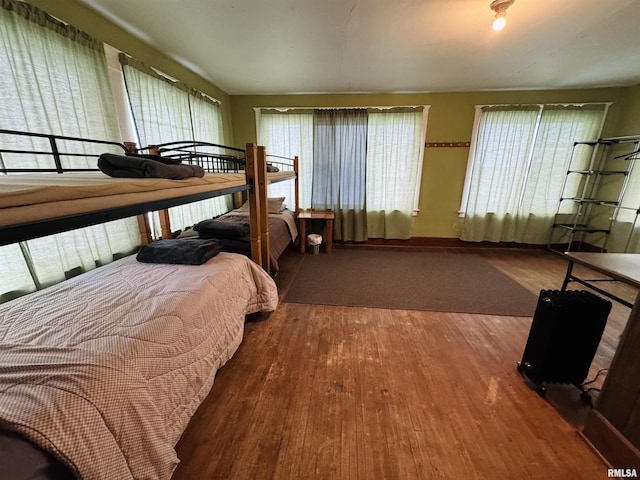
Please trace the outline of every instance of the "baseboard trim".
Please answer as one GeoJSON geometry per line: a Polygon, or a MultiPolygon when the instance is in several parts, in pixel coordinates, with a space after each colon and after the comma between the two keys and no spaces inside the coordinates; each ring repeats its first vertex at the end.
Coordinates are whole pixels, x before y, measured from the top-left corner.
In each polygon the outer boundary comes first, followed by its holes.
{"type": "Polygon", "coordinates": [[[339,248],[394,249],[409,249],[415,251],[425,251],[435,249],[457,249],[474,250],[481,249],[524,250],[549,250],[558,253],[563,253],[568,250],[575,251],[603,252],[602,248],[585,243],[572,245],[570,249],[567,244],[561,245],[547,245],[531,244],[512,242],[493,242],[485,241],[479,242],[463,241],[458,238],[442,237],[412,237],[406,240],[392,239],[369,239],[366,241],[360,242],[346,241],[348,242],[334,240],[333,245],[339,248]]]}
{"type": "Polygon", "coordinates": [[[590,411],[581,433],[582,437],[614,468],[634,468],[640,471],[640,451],[611,424],[601,413],[594,409],[590,411]]]}
{"type": "Polygon", "coordinates": [[[587,252],[602,253],[606,253],[606,250],[599,246],[590,244],[585,242],[574,242],[570,245],[566,243],[560,244],[550,244],[548,249],[555,251],[559,253],[563,253],[567,251],[578,251],[587,252]]]}
{"type": "Polygon", "coordinates": [[[441,249],[507,249],[546,250],[548,245],[537,245],[512,242],[474,242],[464,241],[457,238],[427,237],[412,237],[406,240],[388,239],[372,239],[362,242],[353,242],[333,241],[333,247],[352,248],[383,249],[405,249],[418,250],[441,249]]]}

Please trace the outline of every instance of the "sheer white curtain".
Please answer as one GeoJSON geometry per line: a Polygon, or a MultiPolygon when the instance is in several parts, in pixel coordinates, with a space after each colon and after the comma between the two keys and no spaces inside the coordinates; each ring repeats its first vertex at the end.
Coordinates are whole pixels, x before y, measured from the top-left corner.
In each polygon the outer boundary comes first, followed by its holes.
{"type": "MultiPolygon", "coordinates": [[[[218,104],[195,94],[189,94],[189,103],[194,140],[205,141],[218,144],[224,144],[224,139],[222,125],[222,116],[218,104]]],[[[182,229],[195,224],[204,219],[219,215],[228,211],[232,208],[232,197],[228,195],[204,200],[170,208],[169,215],[171,224],[174,229],[178,228],[182,229]]],[[[229,153],[215,148],[205,149],[211,153],[229,153]]]]}
{"type": "Polygon", "coordinates": [[[223,125],[222,116],[219,105],[216,102],[196,93],[189,94],[189,108],[190,108],[194,139],[219,144],[224,144],[223,125]]]}
{"type": "Polygon", "coordinates": [[[0,303],[4,302],[25,294],[36,290],[37,286],[36,282],[37,278],[31,274],[28,264],[25,257],[22,252],[20,244],[13,244],[0,247],[0,303]]]}
{"type": "MultiPolygon", "coordinates": [[[[178,141],[195,140],[223,144],[222,120],[218,105],[214,102],[206,100],[180,83],[172,81],[162,76],[140,62],[121,54],[120,57],[127,91],[138,136],[142,146],[178,141]]],[[[184,229],[200,221],[227,212],[231,206],[231,196],[223,196],[170,208],[169,214],[172,230],[184,229]]],[[[159,219],[154,215],[155,230],[159,232],[159,219]]]]}
{"type": "MultiPolygon", "coordinates": [[[[553,226],[560,196],[572,192],[575,197],[581,181],[577,176],[569,176],[563,193],[563,187],[573,147],[575,141],[595,140],[599,136],[603,119],[604,107],[552,105],[543,109],[536,137],[518,214],[517,229],[515,238],[520,242],[535,244],[543,244],[549,242],[549,233],[553,226]]],[[[588,165],[590,155],[585,151],[575,151],[578,157],[581,153],[583,158],[574,158],[574,165],[588,165]]]]}
{"type": "MultiPolygon", "coordinates": [[[[0,7],[0,82],[0,128],[98,139],[119,141],[118,125],[109,83],[106,62],[102,45],[76,29],[61,23],[34,7],[25,3],[4,0],[0,7]]],[[[132,218],[34,240],[20,244],[0,247],[0,294],[2,299],[7,299],[62,280],[76,273],[110,261],[115,257],[132,252],[140,244],[136,219],[132,218]]],[[[4,156],[4,163],[10,167],[42,165],[45,157],[19,160],[27,163],[17,164],[18,156],[4,156]]],[[[76,159],[76,161],[95,168],[95,159],[76,159]]],[[[10,148],[9,140],[5,137],[2,144],[10,148]]],[[[31,143],[19,147],[28,148],[35,143],[31,143]]]]}
{"type": "Polygon", "coordinates": [[[475,154],[469,194],[460,239],[478,241],[484,240],[500,241],[506,238],[513,238],[515,234],[515,216],[520,198],[521,190],[526,174],[526,167],[539,111],[538,107],[515,110],[489,110],[483,112],[479,122],[475,148],[475,154]]]}
{"type": "Polygon", "coordinates": [[[597,140],[604,114],[604,106],[567,106],[484,107],[476,131],[476,143],[470,158],[473,163],[464,220],[460,239],[472,241],[510,241],[538,244],[547,244],[564,183],[574,141],[597,140]]]}
{"type": "Polygon", "coordinates": [[[424,126],[423,121],[423,111],[406,112],[370,112],[368,118],[366,184],[366,203],[368,236],[374,238],[389,238],[406,239],[411,237],[415,194],[420,173],[424,126]]]}
{"type": "Polygon", "coordinates": [[[1,77],[0,100],[2,107],[0,120],[2,128],[71,136],[83,136],[105,140],[119,140],[115,110],[109,82],[105,57],[101,44],[72,27],[62,24],[35,7],[21,2],[4,0],[0,7],[0,61],[1,77]]]}
{"type": "Polygon", "coordinates": [[[138,137],[141,147],[174,141],[193,140],[188,92],[170,84],[149,68],[121,54],[120,59],[124,61],[122,66],[127,92],[138,137]]]}
{"type": "Polygon", "coordinates": [[[334,239],[348,241],[362,241],[367,239],[365,200],[367,147],[367,110],[315,110],[314,115],[314,151],[312,196],[311,200],[312,208],[321,210],[329,209],[335,212],[334,228],[334,239]]]}
{"type": "MultiPolygon", "coordinates": [[[[309,112],[291,112],[261,111],[258,117],[258,144],[265,146],[267,154],[277,155],[288,158],[299,157],[299,200],[301,209],[307,209],[311,207],[311,188],[313,180],[313,114],[309,112]]],[[[267,194],[271,197],[285,197],[285,203],[289,209],[295,209],[295,195],[293,182],[286,181],[269,185],[267,194]]]]}

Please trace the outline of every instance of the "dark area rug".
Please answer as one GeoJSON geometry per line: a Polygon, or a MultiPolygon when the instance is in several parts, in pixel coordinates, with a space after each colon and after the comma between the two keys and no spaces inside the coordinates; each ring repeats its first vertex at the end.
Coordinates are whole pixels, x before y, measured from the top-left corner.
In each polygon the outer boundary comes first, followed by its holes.
{"type": "Polygon", "coordinates": [[[401,252],[347,249],[334,249],[331,254],[305,255],[284,299],[285,302],[414,310],[438,311],[516,316],[533,316],[538,297],[477,255],[457,253],[401,252]]]}

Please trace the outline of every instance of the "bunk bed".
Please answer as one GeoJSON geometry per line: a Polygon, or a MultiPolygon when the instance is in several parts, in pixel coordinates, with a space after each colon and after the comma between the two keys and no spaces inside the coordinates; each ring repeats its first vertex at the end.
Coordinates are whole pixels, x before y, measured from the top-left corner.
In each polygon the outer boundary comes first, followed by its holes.
{"type": "MultiPolygon", "coordinates": [[[[285,250],[298,240],[297,219],[299,207],[298,157],[291,158],[274,155],[267,155],[264,147],[258,146],[255,150],[257,168],[265,169],[260,177],[266,179],[259,190],[263,195],[260,200],[261,211],[256,225],[253,230],[259,233],[262,252],[262,267],[274,275],[279,269],[278,260],[285,250]],[[294,180],[294,188],[293,209],[283,203],[284,197],[269,198],[263,194],[267,191],[266,185],[286,180],[294,180]]],[[[220,216],[204,220],[198,224],[177,233],[179,238],[217,238],[223,241],[223,250],[252,257],[252,243],[249,235],[235,235],[243,229],[230,227],[221,228],[226,224],[247,226],[246,231],[250,230],[248,226],[251,216],[251,201],[238,196],[237,203],[245,202],[240,206],[220,216]]],[[[154,154],[162,153],[163,157],[180,158],[189,158],[192,154],[180,141],[142,148],[142,151],[154,154]]],[[[172,230],[167,210],[162,210],[160,214],[161,234],[162,238],[170,238],[176,234],[172,230]]]]}
{"type": "Polygon", "coordinates": [[[268,172],[265,147],[247,144],[245,150],[204,142],[175,142],[139,149],[131,142],[121,143],[7,130],[0,130],[0,145],[16,146],[21,148],[0,148],[0,246],[42,236],[127,217],[138,216],[143,244],[151,242],[150,230],[145,212],[159,211],[163,229],[163,238],[170,238],[167,208],[221,195],[246,193],[253,214],[250,218],[251,231],[250,248],[253,260],[268,271],[270,254],[267,184],[293,179],[296,186],[296,207],[298,203],[298,162],[296,157],[287,163],[281,162],[278,171],[268,172]],[[101,153],[137,154],[143,156],[159,156],[201,165],[207,173],[203,176],[176,180],[161,178],[115,178],[105,175],[95,167],[78,167],[73,165],[73,158],[99,157],[96,151],[101,153]],[[24,168],[5,168],[1,159],[13,155],[28,155],[38,158],[50,158],[50,167],[24,168]],[[214,149],[241,154],[234,156],[227,153],[211,153],[214,149]],[[25,142],[31,147],[25,149],[25,142]]]}
{"type": "Polygon", "coordinates": [[[0,454],[5,474],[11,477],[26,474],[31,478],[169,478],[178,462],[174,448],[193,413],[212,387],[216,371],[234,354],[242,339],[246,315],[275,310],[278,293],[272,278],[261,265],[269,256],[266,183],[297,177],[294,170],[267,178],[264,148],[248,144],[242,155],[212,154],[207,150],[220,145],[196,145],[200,151],[174,153],[191,161],[219,162],[218,171],[183,180],[106,178],[92,168],[70,166],[68,158],[89,156],[86,150],[142,155],[132,145],[39,134],[1,130],[0,137],[22,140],[16,144],[0,140],[0,163],[15,154],[53,158],[52,168],[0,168],[0,238],[3,245],[138,214],[143,244],[148,242],[144,213],[223,194],[247,192],[250,210],[252,260],[243,255],[221,252],[200,265],[142,263],[132,255],[40,291],[0,305],[0,454]],[[33,145],[29,150],[22,147],[25,137],[33,145]],[[78,150],[69,146],[78,143],[84,146],[78,150]]]}

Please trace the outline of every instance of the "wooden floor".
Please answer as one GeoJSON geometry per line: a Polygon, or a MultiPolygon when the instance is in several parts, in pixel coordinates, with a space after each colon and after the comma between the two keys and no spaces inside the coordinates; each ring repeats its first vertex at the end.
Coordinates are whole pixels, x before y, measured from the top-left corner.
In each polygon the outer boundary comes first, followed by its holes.
{"type": "MultiPolygon", "coordinates": [[[[525,385],[517,370],[532,318],[292,304],[282,302],[275,313],[265,321],[247,324],[244,341],[235,355],[219,372],[211,393],[196,413],[176,450],[181,461],[173,479],[455,479],[602,479],[607,477],[607,467],[579,435],[580,422],[589,407],[571,390],[550,391],[547,402],[525,385]]],[[[560,288],[567,263],[557,254],[545,251],[483,250],[477,252],[533,292],[560,288]]],[[[591,370],[593,374],[609,365],[629,310],[616,304],[591,370]]],[[[303,255],[292,251],[285,253],[277,280],[282,298],[303,255]]],[[[634,291],[622,291],[623,296],[634,298],[634,291]]]]}

